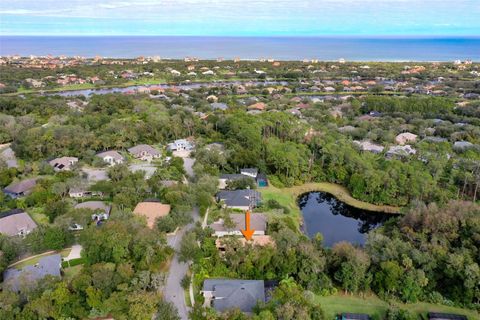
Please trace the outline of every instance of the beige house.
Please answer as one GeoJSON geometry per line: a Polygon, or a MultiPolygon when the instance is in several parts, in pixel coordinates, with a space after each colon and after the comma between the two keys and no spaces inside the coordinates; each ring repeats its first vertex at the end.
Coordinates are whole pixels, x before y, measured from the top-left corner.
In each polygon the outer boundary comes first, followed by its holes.
{"type": "Polygon", "coordinates": [[[400,145],[404,145],[408,143],[415,143],[417,139],[418,136],[414,134],[409,132],[404,132],[406,133],[402,133],[396,136],[395,141],[396,143],[400,145]]]}

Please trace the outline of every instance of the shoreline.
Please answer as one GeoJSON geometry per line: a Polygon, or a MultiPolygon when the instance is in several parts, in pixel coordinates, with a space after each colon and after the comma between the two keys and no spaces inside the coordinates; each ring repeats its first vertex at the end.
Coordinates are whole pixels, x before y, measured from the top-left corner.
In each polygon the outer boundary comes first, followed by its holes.
{"type": "Polygon", "coordinates": [[[298,197],[305,193],[314,192],[324,192],[333,196],[338,200],[348,205],[357,209],[369,211],[373,213],[378,213],[396,215],[402,214],[402,207],[391,206],[387,205],[377,205],[369,203],[353,198],[345,187],[337,184],[325,182],[321,182],[317,183],[306,183],[302,185],[285,188],[278,188],[271,185],[266,188],[259,188],[258,190],[262,195],[264,200],[275,199],[282,205],[290,209],[293,214],[297,219],[299,229],[301,230],[303,218],[301,210],[298,204],[298,197]]]}

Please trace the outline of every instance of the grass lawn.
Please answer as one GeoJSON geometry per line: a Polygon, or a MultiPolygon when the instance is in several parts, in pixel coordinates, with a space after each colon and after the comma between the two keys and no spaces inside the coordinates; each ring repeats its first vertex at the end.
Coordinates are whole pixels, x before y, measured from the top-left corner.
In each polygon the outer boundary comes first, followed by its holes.
{"type": "Polygon", "coordinates": [[[325,313],[327,319],[334,319],[337,314],[345,312],[354,313],[363,313],[368,314],[371,316],[378,316],[381,320],[385,315],[389,305],[375,296],[372,296],[365,299],[353,296],[333,295],[335,296],[317,296],[317,301],[321,306],[325,313]]]}
{"type": "Polygon", "coordinates": [[[262,194],[264,200],[274,199],[284,206],[285,206],[292,210],[296,215],[300,215],[300,210],[297,204],[297,198],[302,194],[309,192],[316,191],[325,192],[331,194],[341,201],[346,203],[350,206],[365,210],[376,212],[400,213],[401,208],[392,206],[382,205],[376,205],[358,200],[352,197],[349,192],[345,187],[331,183],[323,182],[321,183],[307,183],[300,186],[295,186],[288,188],[277,188],[273,186],[258,189],[262,194]]]}
{"type": "Polygon", "coordinates": [[[71,267],[64,269],[64,279],[68,281],[72,279],[79,274],[83,267],[83,265],[76,265],[78,266],[71,267]]]}
{"type": "MultiPolygon", "coordinates": [[[[336,295],[323,297],[317,296],[317,301],[322,307],[328,319],[334,319],[337,314],[345,312],[356,313],[363,313],[383,319],[388,309],[388,303],[373,295],[363,298],[356,296],[338,294],[336,295]]],[[[426,316],[427,312],[436,312],[462,314],[467,316],[469,320],[480,319],[480,315],[476,312],[472,310],[458,308],[441,305],[425,303],[406,304],[398,303],[394,303],[397,307],[411,311],[418,315],[420,320],[420,315],[426,316]]]]}
{"type": "Polygon", "coordinates": [[[41,258],[47,255],[55,254],[56,253],[61,253],[59,254],[63,257],[67,257],[71,250],[71,248],[67,248],[62,250],[58,252],[52,251],[53,252],[48,252],[33,256],[32,258],[27,258],[27,259],[9,266],[14,267],[17,269],[22,269],[23,267],[36,264],[41,258]]]}

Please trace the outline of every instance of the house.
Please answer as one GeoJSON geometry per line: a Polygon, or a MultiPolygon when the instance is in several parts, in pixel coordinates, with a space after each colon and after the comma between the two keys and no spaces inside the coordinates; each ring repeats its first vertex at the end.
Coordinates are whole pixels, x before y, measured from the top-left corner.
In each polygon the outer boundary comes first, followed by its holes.
{"type": "Polygon", "coordinates": [[[145,201],[147,202],[141,202],[137,204],[133,212],[136,215],[146,217],[148,227],[152,229],[155,225],[156,219],[167,216],[170,212],[171,206],[167,204],[163,204],[159,202],[151,202],[145,201]]]}
{"type": "Polygon", "coordinates": [[[467,320],[467,318],[465,315],[453,314],[443,313],[429,312],[428,315],[428,319],[431,320],[467,320]]]}
{"type": "Polygon", "coordinates": [[[0,214],[0,234],[11,236],[24,236],[28,234],[36,228],[37,228],[37,224],[33,220],[24,210],[20,209],[14,209],[1,213],[0,214]]]}
{"type": "Polygon", "coordinates": [[[406,133],[402,133],[396,136],[395,141],[396,143],[400,145],[404,145],[407,143],[415,143],[417,139],[417,135],[414,134],[409,132],[404,132],[406,133]]]}
{"type": "MultiPolygon", "coordinates": [[[[275,246],[275,242],[271,236],[269,235],[260,235],[256,236],[252,236],[252,238],[248,241],[243,237],[236,239],[240,242],[241,246],[245,246],[248,243],[254,246],[262,246],[260,247],[269,246],[275,246]]],[[[215,242],[216,248],[221,252],[227,251],[226,250],[226,246],[225,242],[221,238],[217,238],[215,242]]]]}
{"type": "Polygon", "coordinates": [[[261,195],[258,191],[247,189],[242,190],[226,191],[220,191],[217,195],[217,201],[223,201],[226,208],[244,210],[248,210],[257,206],[261,200],[261,195]]]}
{"type": "Polygon", "coordinates": [[[96,154],[96,156],[101,158],[105,162],[109,164],[111,166],[119,164],[122,164],[124,161],[124,159],[122,155],[116,151],[114,150],[109,150],[111,151],[107,151],[96,154]]]}
{"type": "Polygon", "coordinates": [[[88,197],[99,196],[103,196],[103,193],[98,191],[89,191],[79,188],[71,188],[69,191],[69,196],[72,198],[79,198],[88,197]]]}
{"type": "Polygon", "coordinates": [[[258,169],[256,168],[245,168],[240,170],[240,173],[245,176],[251,177],[255,179],[257,179],[256,178],[258,174],[258,169]]]}
{"type": "Polygon", "coordinates": [[[26,266],[22,269],[10,268],[5,271],[3,275],[4,283],[4,289],[7,289],[16,292],[22,291],[25,287],[35,283],[39,280],[47,276],[60,277],[61,275],[61,254],[55,254],[39,258],[38,264],[26,266]]]}
{"type": "Polygon", "coordinates": [[[106,204],[102,201],[85,201],[87,202],[80,203],[74,206],[75,209],[87,209],[93,211],[92,218],[92,220],[96,221],[97,223],[101,221],[106,220],[108,219],[111,211],[111,206],[106,204]]]}
{"type": "Polygon", "coordinates": [[[390,147],[386,154],[387,159],[388,158],[392,158],[396,156],[401,157],[405,157],[407,156],[416,154],[416,150],[409,145],[406,145],[402,146],[394,146],[390,147]]]}
{"type": "MultiPolygon", "coordinates": [[[[234,226],[233,228],[229,228],[225,226],[225,222],[222,218],[216,221],[208,226],[215,232],[211,236],[221,237],[228,236],[242,236],[241,230],[245,230],[245,214],[229,214],[234,226]]],[[[251,229],[255,230],[253,236],[264,236],[267,228],[267,219],[265,215],[257,213],[251,213],[250,216],[250,225],[251,229]]]]}
{"type": "Polygon", "coordinates": [[[210,105],[213,111],[214,110],[220,110],[224,111],[228,109],[228,105],[224,104],[226,103],[221,103],[216,102],[212,103],[210,105]]]}
{"type": "Polygon", "coordinates": [[[128,149],[129,152],[136,158],[145,161],[150,161],[154,159],[160,158],[161,154],[159,151],[149,145],[143,144],[141,144],[128,149]]]}
{"type": "Polygon", "coordinates": [[[456,151],[464,151],[466,150],[474,147],[474,144],[471,143],[467,141],[456,141],[453,146],[453,149],[456,151]]]}
{"type": "Polygon", "coordinates": [[[176,140],[172,143],[170,143],[167,145],[167,149],[170,151],[176,151],[191,150],[193,149],[193,145],[188,141],[185,139],[178,139],[180,140],[176,140]]]}
{"type": "Polygon", "coordinates": [[[353,143],[359,146],[359,147],[362,151],[366,151],[371,152],[377,154],[383,152],[384,148],[383,146],[375,144],[369,141],[358,141],[354,140],[353,143]]]}
{"type": "Polygon", "coordinates": [[[260,111],[264,111],[266,108],[266,104],[262,102],[258,102],[253,104],[249,106],[248,105],[248,110],[253,111],[253,110],[260,111]]]}
{"type": "Polygon", "coordinates": [[[78,163],[78,158],[74,157],[60,157],[49,161],[49,163],[53,168],[56,171],[70,171],[75,164],[78,163]]]}
{"type": "Polygon", "coordinates": [[[3,192],[7,195],[13,198],[17,198],[30,194],[36,185],[37,178],[30,178],[32,179],[21,180],[23,181],[12,183],[4,188],[3,192]]]}
{"type": "Polygon", "coordinates": [[[219,279],[206,279],[203,284],[202,293],[205,299],[205,305],[213,308],[219,312],[223,312],[232,309],[240,309],[242,312],[251,313],[256,305],[260,302],[265,302],[265,285],[263,280],[241,280],[219,279]]]}
{"type": "Polygon", "coordinates": [[[370,320],[370,316],[367,314],[348,313],[342,313],[340,317],[336,319],[343,320],[370,320]]]}

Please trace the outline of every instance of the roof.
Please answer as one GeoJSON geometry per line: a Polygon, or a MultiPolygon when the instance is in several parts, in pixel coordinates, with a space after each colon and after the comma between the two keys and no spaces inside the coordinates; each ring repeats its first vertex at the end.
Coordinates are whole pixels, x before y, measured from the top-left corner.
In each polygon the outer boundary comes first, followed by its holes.
{"type": "Polygon", "coordinates": [[[255,306],[259,301],[265,302],[265,289],[263,280],[239,280],[217,279],[208,279],[204,281],[203,291],[212,291],[214,298],[212,307],[221,312],[234,308],[238,308],[243,312],[251,312],[255,306]]]}
{"type": "MultiPolygon", "coordinates": [[[[230,218],[234,221],[235,227],[231,229],[227,229],[224,225],[224,221],[225,220],[221,219],[209,225],[214,231],[219,232],[223,231],[240,230],[245,229],[245,214],[230,214],[230,218]]],[[[266,231],[267,225],[267,218],[265,215],[258,213],[252,213],[250,216],[250,226],[252,230],[259,231],[266,231]]]]}
{"type": "Polygon", "coordinates": [[[6,212],[0,213],[0,234],[4,234],[10,236],[14,236],[18,234],[23,230],[28,231],[35,229],[37,225],[29,215],[21,209],[14,209],[6,212]]]}
{"type": "Polygon", "coordinates": [[[371,317],[367,314],[346,313],[342,313],[342,319],[345,320],[369,320],[370,318],[371,317]]]}
{"type": "Polygon", "coordinates": [[[149,228],[153,228],[155,224],[156,219],[162,217],[167,216],[171,210],[171,206],[167,204],[163,204],[159,202],[139,202],[132,213],[138,215],[145,216],[147,220],[147,225],[149,228]]]}
{"type": "Polygon", "coordinates": [[[55,168],[60,169],[60,170],[66,167],[70,167],[73,164],[77,162],[78,162],[78,158],[74,157],[61,157],[59,158],[54,159],[50,161],[49,160],[49,164],[55,168]]]}
{"type": "Polygon", "coordinates": [[[135,155],[145,152],[153,156],[155,155],[159,155],[160,153],[159,151],[149,145],[145,144],[141,144],[130,148],[127,150],[131,153],[135,155]]]}
{"type": "Polygon", "coordinates": [[[103,211],[108,214],[110,213],[111,207],[111,206],[106,204],[102,201],[88,201],[77,204],[74,208],[77,209],[82,209],[99,210],[103,211]]]}
{"type": "Polygon", "coordinates": [[[467,320],[467,318],[465,315],[453,314],[443,313],[429,312],[428,314],[428,318],[431,320],[467,320]]]}
{"type": "MultiPolygon", "coordinates": [[[[268,245],[275,246],[275,242],[271,236],[269,235],[253,235],[251,239],[251,241],[247,241],[244,237],[238,238],[238,239],[242,245],[243,246],[244,246],[248,243],[253,245],[256,246],[266,246],[268,245]]],[[[223,247],[223,244],[224,238],[217,238],[215,242],[217,248],[223,247]]]]}
{"type": "Polygon", "coordinates": [[[215,110],[216,109],[222,110],[226,110],[228,109],[228,105],[224,104],[226,103],[222,103],[214,102],[216,103],[211,103],[211,108],[215,110]]]}
{"type": "Polygon", "coordinates": [[[240,170],[241,174],[245,174],[252,175],[256,176],[258,173],[258,169],[256,168],[245,168],[240,170]]]}
{"type": "Polygon", "coordinates": [[[222,174],[221,176],[220,174],[220,179],[231,180],[239,180],[245,179],[249,179],[253,178],[242,174],[222,174]]]}
{"type": "Polygon", "coordinates": [[[37,264],[33,265],[27,266],[20,270],[13,268],[7,269],[4,273],[4,285],[14,291],[20,291],[21,287],[23,283],[29,283],[43,278],[48,275],[60,277],[61,275],[60,271],[61,267],[61,258],[60,254],[54,254],[56,255],[51,255],[40,258],[37,264]]]}
{"type": "Polygon", "coordinates": [[[108,156],[109,156],[116,160],[122,160],[123,158],[117,151],[113,150],[109,150],[109,151],[102,152],[95,154],[99,157],[104,158],[108,156]]]}
{"type": "Polygon", "coordinates": [[[6,192],[18,194],[26,192],[30,190],[34,187],[35,187],[37,178],[32,178],[30,179],[22,180],[22,181],[14,183],[12,183],[4,189],[6,192]]]}
{"type": "Polygon", "coordinates": [[[261,199],[261,195],[258,191],[247,189],[243,189],[245,190],[223,191],[217,193],[217,198],[224,201],[227,206],[234,207],[242,207],[254,205],[261,199]]]}

